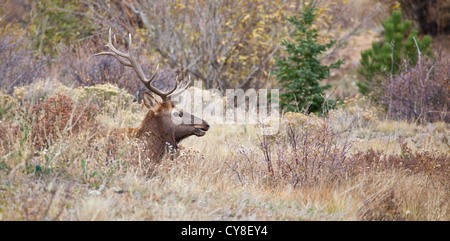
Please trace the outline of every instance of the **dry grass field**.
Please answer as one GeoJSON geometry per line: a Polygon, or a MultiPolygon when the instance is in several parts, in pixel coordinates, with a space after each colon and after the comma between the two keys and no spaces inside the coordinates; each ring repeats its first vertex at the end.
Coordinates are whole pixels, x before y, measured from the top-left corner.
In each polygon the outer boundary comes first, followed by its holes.
{"type": "MultiPolygon", "coordinates": [[[[449,164],[449,124],[442,122],[420,125],[383,119],[375,107],[371,108],[364,98],[347,99],[345,105],[331,112],[328,118],[289,113],[283,115],[281,131],[275,136],[260,136],[258,130],[262,126],[240,125],[215,125],[203,138],[191,137],[181,143],[183,147],[178,156],[165,158],[160,164],[150,164],[132,140],[114,134],[114,129],[137,126],[147,109],[129,101],[126,92],[110,85],[97,86],[98,93],[116,93],[103,100],[102,110],[93,118],[87,118],[85,113],[91,104],[100,99],[90,98],[89,102],[83,103],[83,95],[87,88],[72,89],[52,80],[46,80],[29,89],[39,90],[55,102],[66,100],[61,95],[74,100],[74,107],[59,111],[69,119],[59,126],[45,126],[45,123],[27,119],[34,106],[31,100],[39,96],[22,94],[19,88],[14,94],[16,104],[21,102],[13,119],[1,124],[3,146],[0,150],[0,196],[0,220],[446,220],[450,219],[448,170],[449,164]],[[33,133],[46,136],[43,140],[33,133]]],[[[41,112],[47,110],[40,106],[41,112]]]]}
{"type": "MultiPolygon", "coordinates": [[[[113,27],[119,49],[125,49],[125,40],[120,37],[131,31],[136,45],[143,48],[140,56],[145,72],[160,63],[163,74],[176,72],[181,54],[194,80],[203,80],[205,89],[220,88],[279,88],[272,72],[277,55],[282,53],[280,43],[292,29],[284,19],[299,9],[301,1],[233,1],[198,1],[190,6],[187,1],[52,1],[0,1],[0,220],[283,220],[302,221],[307,220],[450,221],[450,127],[447,104],[441,114],[446,117],[431,123],[389,118],[386,111],[359,94],[356,84],[362,78],[357,72],[362,50],[369,48],[383,35],[380,22],[398,7],[398,1],[356,0],[316,0],[320,10],[317,26],[325,37],[319,41],[338,40],[338,47],[325,54],[324,63],[345,59],[345,63],[320,84],[331,83],[334,89],[326,94],[333,98],[341,98],[342,102],[325,117],[288,112],[279,118],[280,127],[277,135],[260,135],[267,128],[262,125],[218,125],[209,120],[211,127],[203,137],[192,136],[180,142],[180,150],[173,155],[167,154],[160,163],[150,160],[137,140],[124,135],[124,128],[137,128],[148,111],[140,97],[145,88],[131,68],[124,68],[113,58],[91,56],[104,50],[108,29],[113,27]],[[148,10],[137,14],[138,6],[148,10]]],[[[433,51],[441,47],[447,60],[450,52],[448,34],[433,38],[433,51]]],[[[450,90],[448,78],[443,78],[441,87],[450,90]]]]}

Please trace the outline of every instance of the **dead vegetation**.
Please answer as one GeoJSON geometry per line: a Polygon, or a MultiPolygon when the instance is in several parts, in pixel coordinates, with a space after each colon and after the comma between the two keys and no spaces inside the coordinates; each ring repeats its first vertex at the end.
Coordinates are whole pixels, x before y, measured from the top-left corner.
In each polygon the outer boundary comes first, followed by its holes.
{"type": "MultiPolygon", "coordinates": [[[[105,123],[121,123],[111,119],[124,118],[112,114],[109,120],[103,117],[112,109],[104,107],[90,120],[88,106],[56,93],[48,93],[49,97],[38,103],[30,103],[31,110],[50,108],[58,103],[73,103],[73,107],[54,115],[54,125],[50,125],[44,111],[36,111],[41,117],[32,119],[18,118],[1,124],[0,131],[10,133],[11,141],[0,149],[1,197],[0,212],[2,220],[294,220],[449,220],[448,185],[448,123],[431,126],[408,124],[403,133],[401,125],[364,114],[366,110],[358,108],[360,100],[348,101],[346,108],[338,110],[328,118],[289,113],[283,117],[283,129],[277,136],[258,136],[258,126],[215,126],[203,138],[187,138],[177,157],[169,157],[158,164],[150,162],[142,146],[105,123]],[[87,122],[63,134],[49,135],[45,133],[61,133],[68,124],[61,121],[77,115],[87,122]],[[355,119],[354,126],[331,125],[344,117],[345,113],[355,119]],[[419,145],[413,141],[424,135],[430,136],[428,145],[419,145]],[[40,140],[47,145],[36,146],[33,137],[40,140]],[[15,125],[17,134],[13,135],[15,125]]],[[[119,103],[120,108],[113,110],[131,114],[133,110],[119,103]]],[[[142,107],[140,116],[146,114],[142,107]]],[[[139,124],[139,117],[132,123],[139,124]]]]}
{"type": "MultiPolygon", "coordinates": [[[[0,33],[0,78],[0,220],[408,220],[450,220],[449,185],[449,122],[440,115],[418,116],[412,113],[417,122],[398,117],[407,109],[393,108],[390,117],[365,97],[355,96],[356,67],[360,50],[365,49],[379,33],[377,25],[357,24],[362,15],[374,18],[372,9],[380,10],[379,19],[387,11],[375,1],[344,1],[350,5],[340,5],[335,1],[320,1],[326,15],[321,15],[320,24],[326,33],[338,39],[349,37],[334,53],[349,59],[343,71],[332,76],[338,88],[333,94],[342,97],[342,103],[326,117],[296,113],[284,113],[279,134],[271,136],[259,135],[262,125],[211,125],[207,135],[201,138],[185,138],[175,156],[168,155],[159,163],[152,162],[142,143],[128,136],[123,130],[137,127],[148,111],[140,101],[144,86],[139,84],[133,72],[108,58],[96,60],[90,55],[101,50],[94,42],[106,38],[106,31],[91,38],[92,42],[80,42],[69,47],[56,44],[47,46],[58,48],[59,57],[52,60],[53,71],[47,68],[48,57],[37,57],[20,47],[29,44],[21,31],[12,37],[4,30],[16,31],[19,27],[11,21],[0,33]],[[109,84],[113,79],[117,86],[109,84]],[[354,32],[354,38],[347,34],[354,32]]],[[[271,28],[270,22],[297,8],[296,2],[282,1],[284,7],[270,8],[255,1],[243,3],[231,2],[233,6],[243,6],[241,15],[222,27],[240,30],[229,35],[230,42],[214,39],[218,45],[208,46],[206,39],[212,39],[213,33],[227,34],[226,29],[215,28],[220,22],[197,24],[196,18],[186,13],[170,20],[175,26],[184,16],[194,20],[200,34],[191,33],[187,39],[182,28],[176,28],[177,35],[170,35],[170,29],[160,25],[153,28],[172,38],[168,42],[158,39],[136,40],[137,44],[158,47],[162,50],[155,55],[144,51],[140,60],[145,72],[159,60],[161,65],[178,67],[178,56],[171,49],[172,43],[188,57],[184,63],[193,76],[208,76],[209,87],[235,87],[243,84],[270,85],[270,61],[263,62],[276,50],[275,31],[262,31],[271,28]],[[257,18],[244,17],[252,9],[259,14],[257,18]],[[183,52],[192,43],[198,48],[183,52]],[[233,81],[219,83],[221,76],[233,81]],[[250,37],[253,25],[260,28],[250,37]],[[268,46],[265,52],[257,52],[261,46],[268,46]],[[227,74],[216,71],[227,68],[227,74]],[[217,61],[207,68],[211,59],[217,61]],[[180,36],[188,42],[177,41],[180,36]],[[198,53],[206,54],[197,58],[198,53]]],[[[394,96],[403,89],[402,78],[426,79],[429,70],[413,70],[394,80],[396,85],[385,97],[394,96]]],[[[127,21],[116,24],[118,31],[135,31],[142,24],[136,16],[126,17],[126,11],[121,13],[127,21]]],[[[436,83],[421,90],[433,97],[439,92],[439,81],[446,81],[444,72],[436,72],[436,83]]],[[[36,37],[53,22],[35,22],[36,37]]],[[[169,9],[164,12],[148,12],[148,18],[156,17],[159,24],[169,9]]],[[[422,99],[428,112],[438,102],[422,99]]],[[[130,3],[147,4],[143,0],[123,1],[132,14],[130,3]]],[[[23,14],[12,11],[8,19],[18,19],[23,14]]],[[[223,8],[223,13],[230,16],[235,12],[233,8],[223,8]]],[[[144,38],[146,31],[136,31],[134,35],[144,38]]],[[[174,71],[162,68],[164,78],[174,71]]],[[[202,4],[206,18],[212,12],[202,4]]],[[[405,96],[414,100],[414,88],[405,96]]],[[[152,9],[164,1],[143,7],[152,9]]],[[[190,6],[190,13],[201,11],[190,6]]],[[[168,87],[159,82],[156,87],[168,87]]],[[[183,11],[181,6],[173,12],[183,11]]],[[[98,4],[97,9],[106,7],[98,4]]]]}

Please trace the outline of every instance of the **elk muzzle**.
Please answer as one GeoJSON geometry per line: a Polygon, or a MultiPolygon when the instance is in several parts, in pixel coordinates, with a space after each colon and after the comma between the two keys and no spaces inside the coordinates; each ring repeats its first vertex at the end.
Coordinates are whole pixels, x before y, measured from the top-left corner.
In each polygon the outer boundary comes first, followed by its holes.
{"type": "Polygon", "coordinates": [[[202,136],[206,134],[206,131],[208,131],[210,127],[208,123],[206,121],[202,121],[202,124],[200,125],[195,125],[194,128],[195,128],[194,133],[196,136],[202,136]]]}

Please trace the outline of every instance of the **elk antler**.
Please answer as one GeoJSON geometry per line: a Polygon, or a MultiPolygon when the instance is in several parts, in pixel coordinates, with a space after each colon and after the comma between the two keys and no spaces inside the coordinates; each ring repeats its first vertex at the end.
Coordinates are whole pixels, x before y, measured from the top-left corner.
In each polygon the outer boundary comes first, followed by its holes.
{"type": "Polygon", "coordinates": [[[103,52],[95,54],[94,56],[105,55],[110,55],[117,59],[120,63],[126,66],[133,68],[137,74],[139,78],[148,89],[154,93],[160,96],[163,102],[169,101],[171,96],[177,95],[184,91],[188,87],[190,83],[190,77],[188,82],[184,86],[180,88],[178,85],[178,76],[176,77],[175,86],[170,91],[164,92],[152,86],[152,83],[157,75],[159,64],[152,75],[148,80],[144,73],[134,54],[135,50],[132,47],[132,41],[131,34],[129,34],[128,49],[128,53],[124,53],[120,51],[113,46],[111,35],[111,29],[110,27],[109,32],[108,44],[106,46],[113,52],[103,52]]]}

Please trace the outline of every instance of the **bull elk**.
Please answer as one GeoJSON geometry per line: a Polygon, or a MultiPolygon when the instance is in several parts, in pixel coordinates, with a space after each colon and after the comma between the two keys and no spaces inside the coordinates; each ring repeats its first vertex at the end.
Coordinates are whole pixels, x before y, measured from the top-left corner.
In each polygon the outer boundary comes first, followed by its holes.
{"type": "Polygon", "coordinates": [[[147,88],[147,89],[160,97],[162,101],[157,100],[149,92],[144,92],[142,97],[144,104],[149,110],[144,119],[138,128],[132,128],[128,129],[128,135],[136,138],[140,140],[150,152],[150,158],[154,160],[160,160],[167,150],[167,145],[171,145],[174,149],[178,149],[178,143],[182,140],[190,136],[195,135],[199,137],[204,135],[209,128],[209,124],[205,121],[180,109],[176,108],[171,98],[180,94],[190,85],[190,77],[187,82],[183,76],[182,80],[185,84],[178,85],[178,75],[175,81],[175,85],[171,90],[164,92],[154,87],[152,83],[157,75],[158,67],[153,73],[150,78],[146,77],[135,55],[135,50],[132,46],[131,34],[129,34],[128,49],[127,53],[121,52],[113,46],[111,35],[111,29],[109,29],[108,47],[111,52],[103,52],[95,54],[94,56],[104,55],[108,55],[112,56],[125,66],[132,67],[141,81],[147,88]],[[181,118],[183,120],[180,124],[174,122],[172,117],[181,118]]]}

